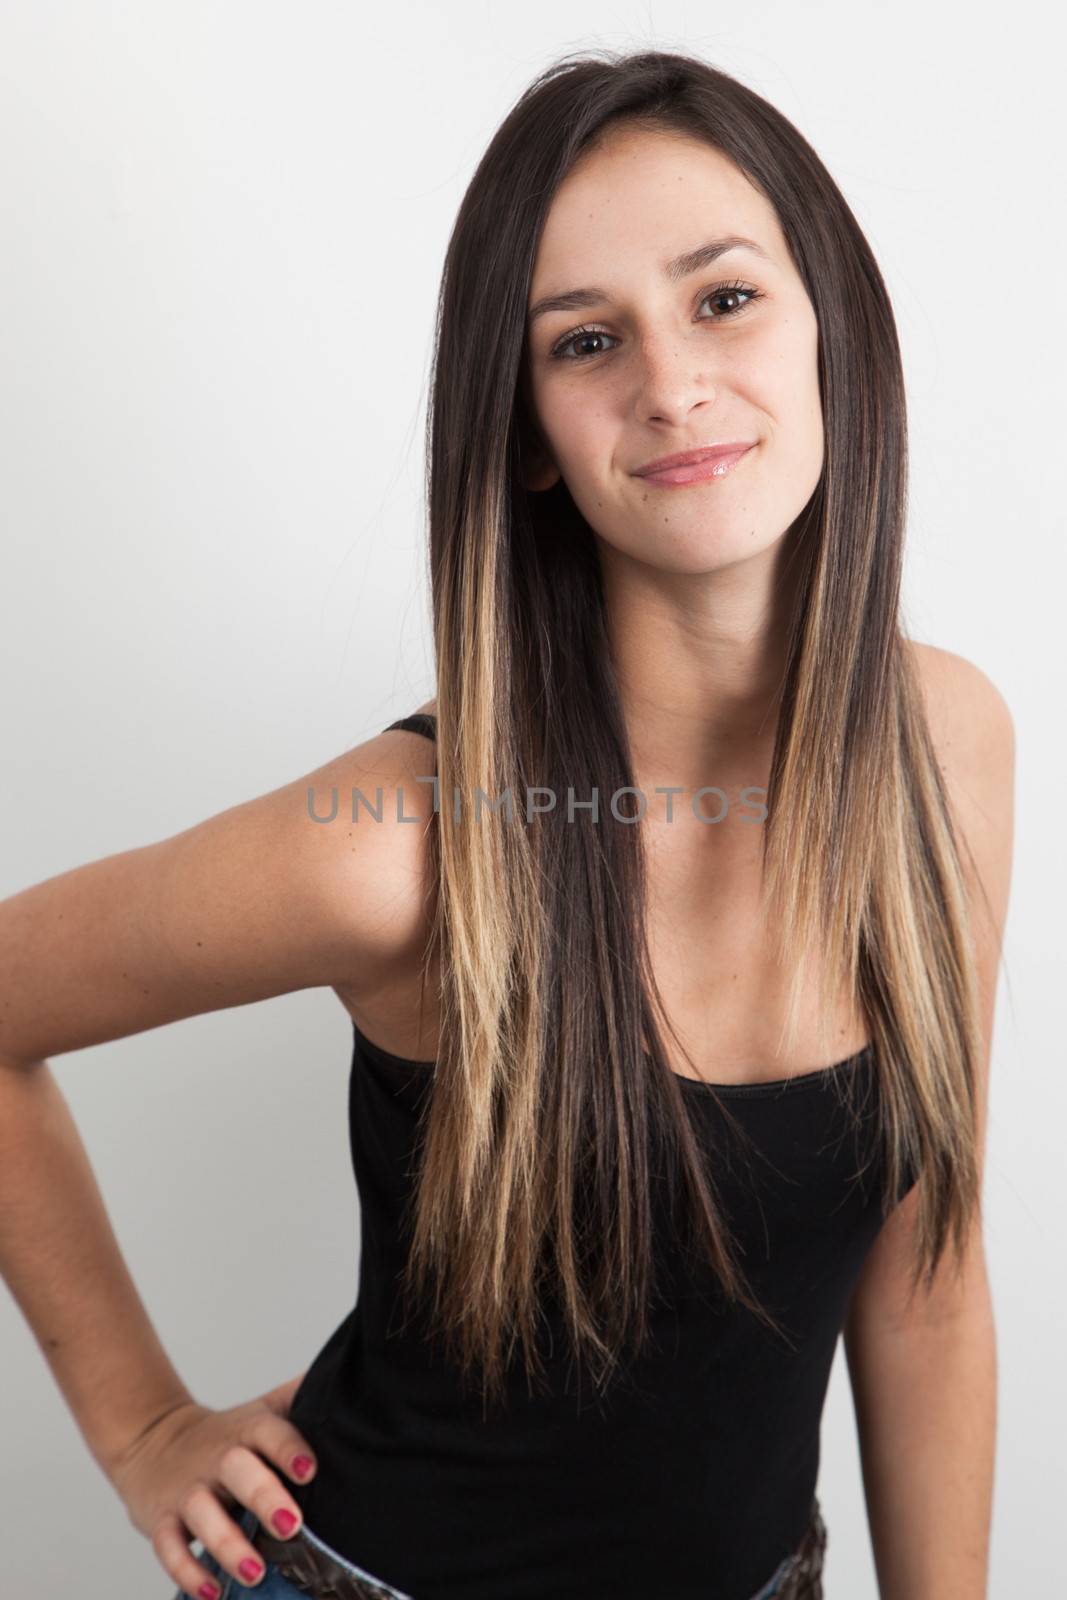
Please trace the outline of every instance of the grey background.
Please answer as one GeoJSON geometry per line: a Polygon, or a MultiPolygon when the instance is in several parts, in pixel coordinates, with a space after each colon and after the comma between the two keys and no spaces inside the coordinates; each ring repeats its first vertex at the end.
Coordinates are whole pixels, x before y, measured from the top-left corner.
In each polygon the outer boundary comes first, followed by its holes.
{"type": "MultiPolygon", "coordinates": [[[[554,56],[578,48],[685,48],[737,75],[791,116],[829,165],[866,230],[894,297],[909,384],[913,474],[905,617],[911,634],[975,660],[1012,705],[1018,740],[1016,863],[994,1046],[986,1233],[1000,1331],[1000,1431],[990,1594],[1013,1596],[1059,1571],[1064,1397],[1062,899],[1063,528],[1062,523],[1063,214],[1050,182],[1061,66],[1042,7],[751,4],[721,8],[682,4],[398,5],[360,13],[353,4],[8,3],[0,7],[0,513],[2,523],[0,896],[118,850],[157,840],[318,767],[433,693],[421,506],[421,438],[434,299],[447,233],[476,160],[518,91],[554,56]]],[[[355,1299],[359,1226],[344,1123],[350,1028],[337,999],[322,989],[208,1016],[54,1060],[140,1291],[183,1378],[206,1404],[236,1405],[304,1368],[355,1299]]],[[[31,1597],[169,1595],[174,1588],[89,1455],[11,1295],[0,1295],[4,1448],[0,1463],[6,1592],[31,1597]]],[[[876,1595],[844,1356],[839,1347],[824,1424],[820,1492],[829,1527],[827,1594],[865,1600],[876,1595]]]]}

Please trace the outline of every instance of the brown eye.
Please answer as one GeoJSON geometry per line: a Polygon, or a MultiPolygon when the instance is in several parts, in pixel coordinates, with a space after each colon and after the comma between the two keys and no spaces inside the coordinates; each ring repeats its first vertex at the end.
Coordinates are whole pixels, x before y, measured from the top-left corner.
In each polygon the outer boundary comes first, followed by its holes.
{"type": "MultiPolygon", "coordinates": [[[[712,316],[699,319],[705,321],[721,321],[744,312],[753,302],[762,297],[761,291],[749,288],[740,282],[719,284],[704,293],[700,301],[701,306],[710,300],[736,302],[712,316]]],[[[604,353],[600,350],[586,351],[568,355],[571,346],[581,340],[605,339],[619,341],[600,327],[582,326],[569,332],[551,348],[550,357],[572,363],[583,361],[604,353]]]]}
{"type": "Polygon", "coordinates": [[[740,285],[727,285],[708,292],[701,303],[711,300],[737,300],[738,296],[746,296],[745,301],[741,305],[736,305],[721,313],[719,320],[723,316],[735,315],[739,310],[744,310],[746,305],[759,296],[757,291],[747,289],[740,285]]]}
{"type": "Polygon", "coordinates": [[[602,329],[582,327],[565,336],[550,352],[552,358],[559,359],[581,360],[603,352],[597,351],[591,352],[587,351],[580,355],[568,357],[563,353],[569,346],[579,340],[600,339],[609,339],[613,338],[602,329]]]}

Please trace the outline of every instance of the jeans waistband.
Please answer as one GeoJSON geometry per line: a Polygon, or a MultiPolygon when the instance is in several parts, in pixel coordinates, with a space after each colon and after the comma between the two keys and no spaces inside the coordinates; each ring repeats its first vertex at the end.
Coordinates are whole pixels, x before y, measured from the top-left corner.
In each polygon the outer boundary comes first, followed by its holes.
{"type": "MultiPolygon", "coordinates": [[[[294,1588],[318,1600],[413,1600],[410,1596],[336,1554],[303,1525],[291,1539],[279,1540],[260,1524],[251,1535],[252,1544],[294,1588]]],[[[773,1574],[749,1600],[823,1600],[822,1579],[827,1533],[817,1497],[813,1502],[809,1524],[797,1549],[783,1560],[773,1574]]]]}
{"type": "Polygon", "coordinates": [[[303,1524],[290,1539],[279,1540],[259,1523],[250,1541],[266,1560],[275,1565],[280,1575],[300,1591],[319,1600],[413,1600],[409,1596],[333,1552],[303,1524]]]}

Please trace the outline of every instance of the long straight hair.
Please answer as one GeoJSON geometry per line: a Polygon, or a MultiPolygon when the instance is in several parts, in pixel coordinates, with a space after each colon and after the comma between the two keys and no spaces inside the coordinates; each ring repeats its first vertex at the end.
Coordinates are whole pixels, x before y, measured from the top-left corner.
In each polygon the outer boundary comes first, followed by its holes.
{"type": "Polygon", "coordinates": [[[519,1345],[530,1382],[544,1376],[536,1332],[546,1293],[557,1300],[574,1350],[603,1389],[626,1350],[644,1344],[654,1286],[652,1190],[664,1151],[696,1238],[725,1295],[776,1327],[745,1284],[720,1207],[712,1169],[659,1033],[664,1013],[646,943],[646,870],[639,828],[618,823],[474,809],[475,795],[524,797],[536,785],[580,800],[633,787],[633,770],[609,645],[595,537],[563,484],[534,496],[523,488],[522,465],[536,426],[526,399],[526,308],[536,248],[553,195],[577,159],[622,126],[689,135],[725,154],[772,204],[816,314],[826,458],[817,490],[787,535],[798,573],[762,835],[764,911],[791,979],[786,1033],[793,1040],[811,952],[818,951],[820,1013],[846,991],[863,1007],[877,1064],[886,1214],[908,1173],[921,1174],[912,1286],[931,1279],[951,1234],[958,1267],[979,1193],[976,1130],[977,995],[965,876],[899,608],[907,473],[905,394],[899,348],[887,290],[860,226],[814,149],[776,108],[728,75],[684,54],[603,52],[556,60],[520,97],[491,141],[463,198],[447,249],[437,311],[427,424],[428,519],[437,687],[438,809],[430,829],[437,904],[429,953],[440,957],[440,1046],[421,1122],[403,1289],[432,1307],[434,1325],[466,1376],[481,1370],[483,1399],[504,1399],[506,1370],[519,1345]]]}

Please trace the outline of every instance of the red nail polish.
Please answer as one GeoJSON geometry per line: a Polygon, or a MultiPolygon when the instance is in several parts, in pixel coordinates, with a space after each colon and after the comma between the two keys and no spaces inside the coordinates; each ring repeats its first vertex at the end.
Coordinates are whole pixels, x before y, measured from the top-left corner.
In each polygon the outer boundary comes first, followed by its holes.
{"type": "Polygon", "coordinates": [[[212,1582],[205,1581],[198,1589],[198,1595],[201,1600],[219,1600],[220,1591],[217,1585],[212,1582]]]}
{"type": "Polygon", "coordinates": [[[287,1509],[280,1509],[274,1513],[271,1520],[274,1526],[283,1537],[287,1537],[296,1525],[298,1519],[287,1509]]]}
{"type": "Polygon", "coordinates": [[[292,1466],[293,1474],[298,1477],[306,1477],[312,1470],[314,1464],[310,1458],[305,1455],[299,1455],[293,1459],[292,1466]]]}
{"type": "Polygon", "coordinates": [[[257,1580],[264,1570],[262,1563],[246,1558],[239,1563],[238,1570],[242,1578],[252,1581],[257,1580]]]}

